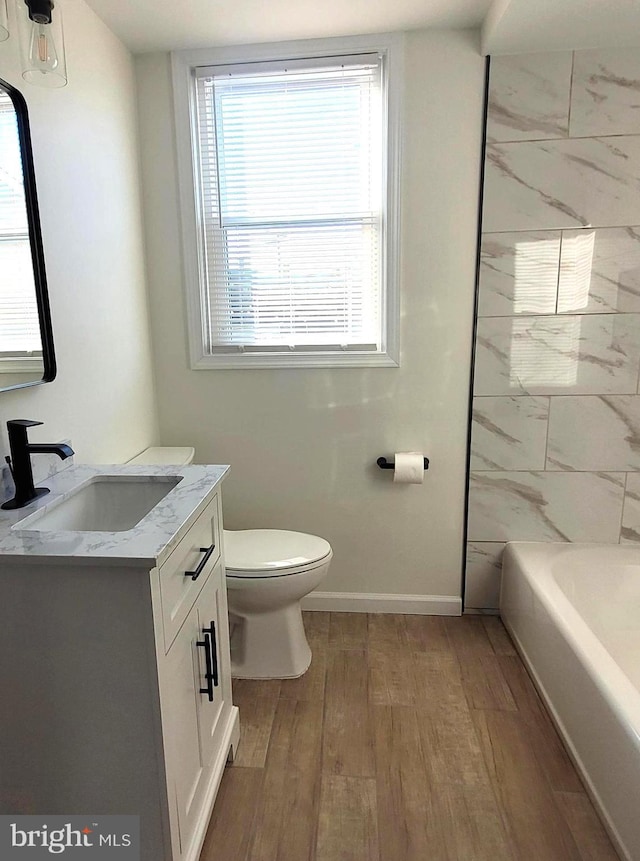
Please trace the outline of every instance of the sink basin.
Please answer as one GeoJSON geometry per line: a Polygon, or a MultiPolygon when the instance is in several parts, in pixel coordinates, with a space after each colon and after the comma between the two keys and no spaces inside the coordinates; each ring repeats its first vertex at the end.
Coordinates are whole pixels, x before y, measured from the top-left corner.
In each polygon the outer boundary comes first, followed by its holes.
{"type": "Polygon", "coordinates": [[[12,528],[40,531],[122,532],[132,529],[181,481],[182,476],[162,476],[105,475],[97,476],[82,484],[68,496],[40,510],[15,524],[12,528]]]}

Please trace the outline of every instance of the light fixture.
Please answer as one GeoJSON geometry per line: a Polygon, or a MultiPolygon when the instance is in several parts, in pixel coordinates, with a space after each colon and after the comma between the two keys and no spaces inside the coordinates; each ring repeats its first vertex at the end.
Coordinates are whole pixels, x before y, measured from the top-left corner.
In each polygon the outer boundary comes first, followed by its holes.
{"type": "Polygon", "coordinates": [[[6,4],[6,0],[0,0],[0,42],[5,40],[9,37],[8,20],[7,9],[6,4]]]}
{"type": "Polygon", "coordinates": [[[52,0],[17,0],[18,17],[23,70],[22,75],[25,80],[33,84],[46,87],[64,87],[67,83],[67,76],[61,12],[52,0]]]}

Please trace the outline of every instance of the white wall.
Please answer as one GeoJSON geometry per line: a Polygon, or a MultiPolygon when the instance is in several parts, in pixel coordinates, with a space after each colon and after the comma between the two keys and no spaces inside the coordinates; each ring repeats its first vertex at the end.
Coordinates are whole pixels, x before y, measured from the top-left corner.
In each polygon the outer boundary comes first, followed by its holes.
{"type": "Polygon", "coordinates": [[[190,370],[188,364],[179,229],[169,58],[165,53],[137,57],[147,255],[162,443],[196,445],[198,460],[232,464],[232,473],[225,485],[225,523],[228,528],[273,527],[315,532],[330,540],[335,553],[325,591],[460,595],[467,422],[482,121],[484,63],[478,52],[476,32],[444,31],[407,34],[404,140],[401,369],[190,370]],[[423,486],[395,486],[375,465],[376,457],[399,450],[425,450],[432,462],[423,486]]]}
{"type": "Polygon", "coordinates": [[[63,10],[69,82],[65,89],[49,90],[26,84],[20,76],[18,44],[14,28],[10,39],[0,44],[0,76],[24,93],[29,112],[58,370],[58,377],[53,383],[15,392],[0,393],[0,455],[7,450],[5,421],[11,418],[29,418],[44,421],[46,426],[31,431],[32,440],[51,441],[71,437],[79,461],[94,462],[122,461],[157,440],[157,427],[148,320],[139,183],[135,81],[132,56],[82,0],[56,0],[63,10]]]}

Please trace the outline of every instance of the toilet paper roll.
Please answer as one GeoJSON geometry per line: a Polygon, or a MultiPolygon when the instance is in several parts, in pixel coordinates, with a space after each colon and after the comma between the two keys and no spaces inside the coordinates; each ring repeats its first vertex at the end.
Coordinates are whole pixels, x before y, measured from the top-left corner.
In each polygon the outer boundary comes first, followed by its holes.
{"type": "Polygon", "coordinates": [[[395,455],[395,461],[394,482],[401,483],[422,484],[424,479],[424,454],[419,452],[397,452],[395,455]]]}

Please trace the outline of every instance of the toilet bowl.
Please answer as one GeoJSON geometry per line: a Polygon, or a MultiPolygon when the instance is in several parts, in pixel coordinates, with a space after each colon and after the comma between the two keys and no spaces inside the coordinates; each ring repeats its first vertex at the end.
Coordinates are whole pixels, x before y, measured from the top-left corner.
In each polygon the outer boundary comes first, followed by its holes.
{"type": "MultiPolygon", "coordinates": [[[[228,605],[231,631],[231,671],[234,678],[262,679],[299,677],[309,668],[312,656],[305,634],[300,606],[301,599],[318,586],[327,574],[333,553],[328,541],[316,536],[287,530],[257,529],[234,531],[224,530],[224,551],[228,605]]],[[[192,462],[195,452],[192,447],[152,447],[128,461],[133,464],[185,465],[192,462]]]]}
{"type": "Polygon", "coordinates": [[[299,677],[309,668],[311,653],[304,630],[300,603],[301,599],[318,586],[327,574],[332,557],[332,551],[328,542],[320,537],[292,531],[260,529],[224,532],[227,593],[231,625],[231,668],[233,677],[258,679],[299,677]]]}

